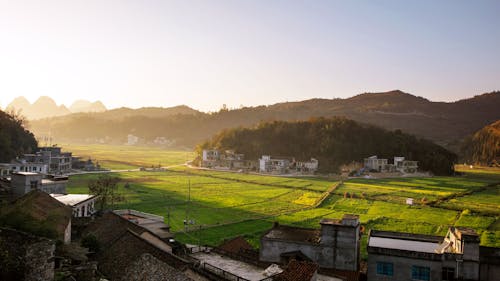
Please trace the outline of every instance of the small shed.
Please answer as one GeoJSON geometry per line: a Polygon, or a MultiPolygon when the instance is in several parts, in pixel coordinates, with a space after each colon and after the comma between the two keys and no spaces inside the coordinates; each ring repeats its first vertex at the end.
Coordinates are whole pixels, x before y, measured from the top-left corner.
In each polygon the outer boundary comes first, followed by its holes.
{"type": "Polygon", "coordinates": [[[412,206],[414,203],[414,199],[412,198],[407,198],[406,200],[406,204],[412,206]]]}

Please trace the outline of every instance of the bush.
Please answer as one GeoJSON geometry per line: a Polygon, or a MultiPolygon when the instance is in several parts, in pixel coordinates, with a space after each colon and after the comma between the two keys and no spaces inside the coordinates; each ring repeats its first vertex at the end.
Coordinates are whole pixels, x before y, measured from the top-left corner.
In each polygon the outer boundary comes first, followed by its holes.
{"type": "Polygon", "coordinates": [[[96,236],[92,234],[88,234],[84,236],[81,241],[81,246],[89,249],[89,251],[94,252],[99,252],[100,248],[100,244],[96,236]]]}

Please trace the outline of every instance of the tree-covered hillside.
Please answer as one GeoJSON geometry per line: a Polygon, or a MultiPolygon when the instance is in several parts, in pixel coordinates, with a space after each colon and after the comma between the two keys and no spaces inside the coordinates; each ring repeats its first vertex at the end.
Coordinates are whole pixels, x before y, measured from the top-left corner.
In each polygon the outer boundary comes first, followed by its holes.
{"type": "Polygon", "coordinates": [[[494,164],[498,165],[500,162],[500,120],[486,126],[474,134],[465,141],[462,150],[463,150],[464,160],[471,163],[482,165],[490,165],[494,164]]]}
{"type": "Polygon", "coordinates": [[[262,155],[268,154],[278,156],[292,156],[299,160],[304,160],[314,157],[320,161],[320,171],[325,172],[337,171],[341,165],[350,163],[354,161],[361,161],[366,157],[374,155],[384,158],[391,158],[395,156],[403,156],[409,159],[419,161],[419,167],[423,170],[432,172],[436,174],[449,174],[453,172],[453,166],[457,156],[444,148],[430,141],[404,133],[399,130],[390,131],[371,125],[361,124],[345,118],[315,118],[308,121],[289,122],[279,121],[263,123],[254,128],[241,128],[225,130],[215,135],[212,139],[201,144],[197,147],[198,153],[204,148],[231,149],[245,154],[247,159],[257,159],[262,155]]]}
{"type": "Polygon", "coordinates": [[[458,149],[459,143],[467,136],[488,124],[500,118],[500,92],[494,92],[450,103],[434,102],[399,91],[391,91],[383,93],[367,93],[344,99],[314,99],[297,102],[286,102],[267,106],[247,107],[229,110],[225,109],[211,113],[203,113],[184,106],[169,108],[116,109],[98,113],[81,113],[33,121],[31,123],[33,131],[40,137],[51,136],[55,142],[80,143],[107,143],[122,144],[126,142],[129,134],[140,137],[142,144],[153,144],[158,137],[170,140],[178,147],[192,147],[220,130],[240,127],[251,127],[261,122],[268,122],[278,120],[290,121],[307,120],[313,117],[329,117],[342,116],[359,122],[372,124],[390,130],[400,129],[404,131],[436,142],[449,148],[458,149]]]}
{"type": "Polygon", "coordinates": [[[12,159],[24,153],[34,152],[37,147],[37,142],[33,134],[24,128],[24,119],[13,114],[9,114],[0,110],[0,162],[8,162],[12,159]]]}

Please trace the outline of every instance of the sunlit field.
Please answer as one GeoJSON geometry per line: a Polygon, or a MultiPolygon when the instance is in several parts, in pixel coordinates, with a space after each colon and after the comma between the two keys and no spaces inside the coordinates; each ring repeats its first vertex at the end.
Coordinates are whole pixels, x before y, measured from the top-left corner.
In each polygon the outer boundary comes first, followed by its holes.
{"type": "Polygon", "coordinates": [[[63,150],[73,152],[73,156],[79,156],[85,159],[90,158],[99,162],[101,166],[108,169],[119,170],[135,169],[139,167],[166,166],[181,164],[193,159],[194,153],[190,151],[167,150],[156,147],[133,146],[121,145],[101,145],[97,144],[93,145],[78,145],[62,144],[63,150]]]}
{"type": "MultiPolygon", "coordinates": [[[[339,218],[346,213],[358,214],[365,229],[362,244],[366,243],[368,229],[387,230],[436,235],[444,235],[450,225],[473,227],[480,234],[482,245],[500,246],[500,174],[490,173],[467,173],[461,176],[449,177],[370,179],[351,179],[340,183],[332,179],[318,177],[298,178],[191,169],[184,166],[175,166],[186,162],[186,154],[192,156],[190,152],[163,151],[154,156],[154,149],[148,152],[142,148],[113,147],[93,153],[92,148],[76,149],[74,154],[89,153],[92,157],[134,167],[152,165],[161,161],[162,166],[172,166],[165,172],[127,171],[114,174],[122,179],[118,192],[123,195],[124,201],[114,203],[113,208],[129,208],[164,216],[180,242],[216,245],[225,240],[243,234],[253,245],[258,246],[260,237],[274,222],[305,227],[319,228],[320,218],[339,218]],[[406,206],[406,198],[414,198],[414,206],[406,206]],[[186,219],[193,224],[184,225],[186,219]]],[[[69,192],[87,192],[87,182],[98,175],[78,175],[70,177],[69,192]]]]}

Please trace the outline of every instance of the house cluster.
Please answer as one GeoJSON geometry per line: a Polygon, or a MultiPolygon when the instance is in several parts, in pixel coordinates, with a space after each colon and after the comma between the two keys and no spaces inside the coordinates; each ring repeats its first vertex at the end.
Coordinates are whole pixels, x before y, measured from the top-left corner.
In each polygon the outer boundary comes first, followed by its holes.
{"type": "Polygon", "coordinates": [[[239,154],[232,150],[221,151],[212,149],[206,149],[202,151],[200,166],[206,168],[228,170],[237,170],[250,171],[255,170],[256,166],[255,161],[245,160],[244,154],[239,154]]]}
{"type": "Polygon", "coordinates": [[[94,205],[98,197],[94,195],[86,194],[69,194],[66,192],[66,188],[68,181],[68,177],[64,176],[45,176],[39,173],[27,172],[19,172],[11,174],[9,178],[3,178],[0,183],[4,191],[11,200],[16,200],[28,194],[32,191],[42,192],[50,196],[66,206],[70,206],[73,217],[89,217],[93,215],[95,211],[94,205]]]}
{"type": "Polygon", "coordinates": [[[206,168],[231,170],[246,171],[254,171],[262,173],[277,174],[292,174],[296,173],[303,174],[314,174],[318,168],[318,160],[313,158],[308,161],[298,161],[291,157],[276,157],[268,155],[263,155],[257,161],[245,159],[244,154],[238,154],[231,150],[222,151],[211,149],[206,149],[202,151],[200,166],[206,168]]]}
{"type": "MultiPolygon", "coordinates": [[[[500,274],[500,248],[480,247],[478,234],[472,228],[450,227],[447,235],[443,237],[372,230],[368,233],[367,246],[368,255],[367,263],[362,263],[360,253],[363,230],[357,215],[346,214],[340,219],[321,219],[319,229],[289,226],[276,223],[260,237],[260,249],[254,249],[242,236],[227,240],[217,247],[209,247],[198,245],[184,245],[176,241],[163,217],[133,210],[117,210],[106,212],[90,221],[80,233],[81,237],[94,236],[99,245],[99,251],[93,254],[97,264],[93,274],[100,273],[112,280],[187,280],[292,281],[340,281],[383,280],[413,281],[418,280],[472,280],[476,281],[495,280],[500,274]]],[[[7,251],[18,254],[26,264],[26,276],[38,271],[49,279],[54,276],[54,260],[58,260],[54,254],[55,244],[48,239],[36,238],[15,230],[0,228],[0,238],[7,243],[7,251]],[[35,263],[30,263],[42,252],[47,258],[35,263]],[[27,236],[23,243],[19,243],[17,236],[27,236]],[[13,247],[16,243],[23,247],[13,247]]],[[[30,204],[30,211],[42,213],[36,215],[43,220],[57,213],[62,215],[53,220],[60,236],[66,241],[71,240],[71,208],[41,190],[35,190],[16,200],[16,204],[30,204]]]]}
{"type": "Polygon", "coordinates": [[[71,152],[63,152],[61,147],[55,146],[49,146],[47,147],[42,147],[35,153],[26,154],[13,160],[9,163],[0,163],[0,177],[7,176],[12,173],[21,172],[31,172],[43,174],[62,175],[68,174],[74,169],[89,171],[101,170],[99,165],[94,163],[91,159],[86,160],[73,156],[71,152]]]}
{"type": "Polygon", "coordinates": [[[379,158],[376,156],[372,156],[364,159],[364,169],[370,172],[371,171],[378,172],[391,173],[400,172],[398,173],[409,174],[416,173],[418,169],[418,161],[409,160],[405,160],[405,157],[394,157],[391,165],[387,159],[379,158]]]}
{"type": "Polygon", "coordinates": [[[259,172],[263,173],[280,174],[300,173],[303,174],[313,174],[317,171],[319,163],[317,159],[312,158],[308,161],[298,161],[291,157],[276,157],[268,155],[263,155],[259,160],[259,172]]]}

